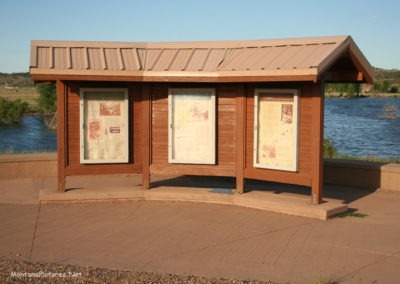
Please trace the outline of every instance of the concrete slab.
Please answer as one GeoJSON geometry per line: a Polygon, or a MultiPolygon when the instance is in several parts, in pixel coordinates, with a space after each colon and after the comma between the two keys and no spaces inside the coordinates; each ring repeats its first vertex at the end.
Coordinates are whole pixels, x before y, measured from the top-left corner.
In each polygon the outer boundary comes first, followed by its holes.
{"type": "MultiPolygon", "coordinates": [[[[154,184],[152,190],[142,191],[137,181],[130,183],[125,179],[109,177],[102,179],[95,177],[96,187],[90,188],[92,177],[86,177],[87,187],[82,188],[83,180],[70,181],[70,188],[74,188],[63,194],[54,191],[55,184],[34,180],[15,181],[1,186],[2,192],[7,192],[0,203],[0,257],[65,264],[74,264],[86,267],[103,267],[127,270],[185,274],[236,279],[254,279],[284,283],[316,283],[320,278],[322,283],[397,283],[399,278],[400,252],[400,212],[399,208],[400,194],[386,191],[369,192],[350,188],[327,186],[324,190],[327,202],[317,206],[309,205],[308,189],[297,188],[293,190],[273,184],[267,190],[262,183],[259,188],[251,185],[252,190],[244,195],[209,193],[209,187],[185,187],[178,180],[154,184]],[[332,201],[339,205],[346,204],[366,217],[331,218],[328,222],[246,208],[242,206],[256,206],[256,199],[262,199],[264,205],[275,199],[278,210],[283,198],[286,206],[314,207],[325,206],[332,201]],[[35,200],[34,189],[42,189],[36,196],[52,196],[52,200],[61,196],[60,203],[44,202],[33,204],[23,201],[18,204],[11,189],[14,185],[20,188],[14,194],[26,194],[28,199],[35,200]],[[128,202],[113,202],[115,196],[136,199],[128,202]],[[175,200],[178,195],[182,201],[195,202],[165,202],[175,200]],[[91,198],[97,201],[107,200],[109,202],[85,202],[91,198]],[[62,201],[68,195],[72,201],[62,201]],[[231,205],[210,204],[224,202],[231,205]]],[[[214,186],[207,179],[204,184],[214,186]]],[[[9,272],[19,269],[14,267],[9,272]]]]}
{"type": "Polygon", "coordinates": [[[348,210],[347,205],[343,204],[339,201],[331,199],[323,202],[322,204],[316,205],[311,204],[309,197],[298,195],[286,195],[276,194],[272,192],[252,191],[242,194],[225,194],[210,192],[213,188],[183,187],[175,187],[161,186],[148,190],[143,190],[138,186],[122,186],[118,187],[99,187],[81,188],[75,189],[62,193],[52,190],[44,189],[40,190],[39,196],[39,200],[46,203],[53,202],[73,202],[96,201],[119,200],[139,200],[193,202],[239,206],[244,207],[274,212],[323,220],[348,210]]]}

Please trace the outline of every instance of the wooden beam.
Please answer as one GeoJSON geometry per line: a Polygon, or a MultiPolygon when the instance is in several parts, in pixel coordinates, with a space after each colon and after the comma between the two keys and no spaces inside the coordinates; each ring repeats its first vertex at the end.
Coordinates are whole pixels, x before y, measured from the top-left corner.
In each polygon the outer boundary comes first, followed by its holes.
{"type": "MultiPolygon", "coordinates": [[[[372,84],[373,82],[373,77],[371,77],[367,71],[360,62],[357,58],[357,57],[350,49],[349,54],[349,56],[354,65],[354,66],[360,71],[358,72],[363,74],[363,81],[365,81],[367,83],[372,84]]],[[[373,72],[372,70],[371,72],[373,72]]]]}
{"type": "Polygon", "coordinates": [[[57,154],[58,160],[58,191],[63,192],[65,191],[66,181],[66,150],[68,146],[66,136],[66,123],[67,125],[66,116],[66,86],[62,81],[58,80],[56,83],[57,105],[57,148],[58,156],[57,154]]]}
{"type": "Polygon", "coordinates": [[[37,82],[62,80],[75,81],[107,81],[130,82],[166,82],[209,83],[239,83],[262,82],[285,82],[308,81],[312,82],[317,81],[317,77],[313,75],[268,76],[204,76],[200,77],[196,76],[184,76],[154,75],[149,75],[143,76],[142,74],[132,75],[122,75],[118,74],[114,75],[106,75],[101,72],[96,73],[96,71],[92,72],[90,71],[86,74],[76,75],[78,74],[41,74],[35,73],[35,69],[31,67],[31,79],[37,82]]]}
{"type": "Polygon", "coordinates": [[[312,194],[311,199],[313,204],[319,204],[322,202],[323,186],[323,140],[324,136],[323,132],[324,124],[324,89],[324,83],[319,83],[323,86],[317,86],[313,87],[312,108],[312,149],[311,158],[312,162],[311,175],[312,178],[311,183],[311,188],[312,194]]]}
{"type": "Polygon", "coordinates": [[[238,193],[244,193],[244,179],[245,157],[245,148],[246,126],[246,93],[245,88],[243,83],[238,87],[238,91],[236,99],[236,188],[238,193]]]}
{"type": "Polygon", "coordinates": [[[142,90],[142,133],[141,137],[142,137],[141,141],[142,157],[142,189],[150,189],[150,170],[151,148],[151,88],[150,84],[144,84],[142,90]]]}
{"type": "Polygon", "coordinates": [[[334,71],[332,72],[327,72],[324,78],[326,82],[330,82],[341,83],[341,82],[346,83],[346,82],[350,83],[354,83],[358,82],[360,83],[364,81],[364,75],[362,72],[358,71],[349,72],[349,71],[343,72],[345,71],[334,71]]]}

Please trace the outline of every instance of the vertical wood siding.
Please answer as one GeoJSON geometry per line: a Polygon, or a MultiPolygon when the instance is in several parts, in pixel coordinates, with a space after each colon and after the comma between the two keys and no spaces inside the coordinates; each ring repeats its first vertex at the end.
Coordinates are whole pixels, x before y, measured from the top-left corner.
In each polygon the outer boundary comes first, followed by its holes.
{"type": "Polygon", "coordinates": [[[141,170],[141,153],[140,149],[141,121],[141,92],[140,85],[136,84],[124,84],[84,83],[69,83],[67,101],[67,134],[68,138],[67,165],[66,171],[68,175],[103,174],[139,173],[141,170]],[[125,164],[80,164],[80,120],[79,118],[80,88],[106,88],[110,87],[128,88],[129,92],[129,114],[128,118],[129,122],[129,163],[125,164]]]}

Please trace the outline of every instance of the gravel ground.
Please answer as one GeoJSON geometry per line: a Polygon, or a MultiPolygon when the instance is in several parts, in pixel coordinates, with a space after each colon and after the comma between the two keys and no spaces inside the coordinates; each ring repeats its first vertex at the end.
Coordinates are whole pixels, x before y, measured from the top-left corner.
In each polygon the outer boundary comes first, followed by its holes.
{"type": "Polygon", "coordinates": [[[53,263],[30,262],[12,259],[0,259],[0,282],[3,283],[149,283],[172,283],[176,284],[185,283],[205,283],[225,284],[232,283],[239,284],[243,283],[250,284],[257,284],[266,283],[273,284],[276,282],[266,281],[244,280],[239,280],[219,278],[210,278],[187,275],[176,275],[164,273],[159,273],[141,272],[117,270],[101,268],[83,267],[72,265],[60,265],[53,263]]]}

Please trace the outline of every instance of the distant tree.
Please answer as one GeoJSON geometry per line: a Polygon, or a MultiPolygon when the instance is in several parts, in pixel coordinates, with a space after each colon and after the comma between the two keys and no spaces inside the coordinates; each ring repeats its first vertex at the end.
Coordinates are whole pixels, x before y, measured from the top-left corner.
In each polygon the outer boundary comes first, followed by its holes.
{"type": "Polygon", "coordinates": [[[9,124],[19,122],[23,114],[27,112],[28,108],[28,104],[27,102],[23,102],[19,99],[18,99],[14,101],[7,100],[3,98],[0,98],[0,124],[9,124]]]}
{"type": "Polygon", "coordinates": [[[51,84],[42,84],[37,87],[37,91],[38,91],[40,95],[38,101],[38,105],[40,112],[45,113],[43,114],[54,113],[56,112],[56,87],[54,83],[49,83],[51,84]]]}
{"type": "Polygon", "coordinates": [[[384,93],[387,93],[389,90],[389,88],[391,84],[390,80],[384,80],[382,84],[382,89],[380,90],[384,93]]]}
{"type": "Polygon", "coordinates": [[[391,86],[389,92],[392,93],[398,93],[399,91],[399,87],[397,86],[391,86]]]}

